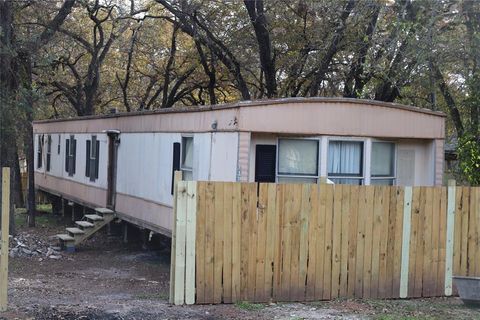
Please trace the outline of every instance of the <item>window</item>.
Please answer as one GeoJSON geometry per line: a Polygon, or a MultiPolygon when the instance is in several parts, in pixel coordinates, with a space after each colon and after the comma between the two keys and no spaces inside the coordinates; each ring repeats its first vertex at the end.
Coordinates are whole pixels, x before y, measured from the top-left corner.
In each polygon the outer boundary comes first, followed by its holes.
{"type": "Polygon", "coordinates": [[[86,140],[86,170],[85,175],[90,178],[92,182],[98,179],[99,173],[99,156],[100,144],[96,136],[92,136],[91,140],[86,140]]]}
{"type": "Polygon", "coordinates": [[[363,183],[363,142],[359,141],[330,141],[328,151],[328,162],[327,166],[328,170],[328,178],[337,184],[354,184],[359,185],[363,183]]]}
{"type": "Polygon", "coordinates": [[[277,171],[278,182],[316,183],[318,176],[318,164],[319,144],[318,140],[308,139],[279,139],[278,144],[278,173],[277,171]]]}
{"type": "Polygon", "coordinates": [[[43,149],[43,135],[38,135],[37,150],[37,168],[41,168],[42,167],[43,149]]]}
{"type": "Polygon", "coordinates": [[[181,169],[183,173],[183,180],[188,181],[194,180],[193,179],[193,137],[182,137],[182,146],[181,169]]]}
{"type": "Polygon", "coordinates": [[[393,185],[395,178],[395,147],[394,143],[386,142],[372,142],[371,163],[371,185],[393,185]]]}
{"type": "Polygon", "coordinates": [[[72,177],[75,173],[76,165],[76,140],[72,134],[68,139],[66,139],[65,160],[65,171],[69,173],[67,174],[72,177]]]}
{"type": "Polygon", "coordinates": [[[47,138],[47,146],[46,163],[46,171],[49,172],[51,167],[51,153],[52,139],[51,135],[48,135],[47,138]]]}

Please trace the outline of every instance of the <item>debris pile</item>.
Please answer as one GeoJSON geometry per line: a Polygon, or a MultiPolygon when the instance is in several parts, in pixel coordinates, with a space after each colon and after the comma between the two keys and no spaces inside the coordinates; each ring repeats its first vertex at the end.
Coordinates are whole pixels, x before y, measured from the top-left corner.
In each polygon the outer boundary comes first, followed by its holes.
{"type": "Polygon", "coordinates": [[[36,236],[28,233],[21,233],[13,237],[10,235],[10,251],[9,253],[10,257],[30,257],[37,258],[41,261],[46,258],[53,259],[61,259],[62,257],[60,252],[61,248],[56,246],[52,246],[51,244],[36,236]]]}

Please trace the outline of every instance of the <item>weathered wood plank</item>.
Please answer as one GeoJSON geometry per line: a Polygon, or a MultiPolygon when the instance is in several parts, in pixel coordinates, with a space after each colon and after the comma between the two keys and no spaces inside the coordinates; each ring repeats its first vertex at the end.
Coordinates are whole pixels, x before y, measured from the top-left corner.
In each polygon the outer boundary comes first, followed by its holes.
{"type": "Polygon", "coordinates": [[[316,279],[322,277],[323,279],[323,274],[321,275],[316,273],[317,269],[317,262],[322,262],[318,260],[317,254],[319,245],[318,238],[320,237],[318,228],[319,220],[319,185],[312,185],[310,189],[310,207],[308,229],[308,260],[307,271],[306,294],[306,301],[312,301],[316,299],[315,292],[316,279]]]}
{"type": "Polygon", "coordinates": [[[275,238],[274,258],[273,275],[273,296],[276,301],[280,301],[282,296],[282,272],[283,250],[282,246],[284,242],[283,226],[285,218],[284,203],[284,193],[285,185],[277,184],[276,187],[276,204],[275,223],[276,227],[275,238]]]}
{"type": "Polygon", "coordinates": [[[439,225],[439,238],[438,243],[439,249],[439,256],[437,278],[437,287],[436,296],[444,296],[445,292],[446,255],[447,233],[447,188],[442,187],[440,194],[440,200],[439,225]]]}
{"type": "Polygon", "coordinates": [[[355,280],[355,290],[354,294],[357,299],[363,297],[364,263],[364,259],[365,237],[366,237],[365,230],[365,224],[367,213],[367,207],[366,188],[361,187],[359,191],[358,204],[357,230],[356,251],[356,259],[355,257],[356,264],[355,271],[356,269],[355,280]]]}
{"type": "Polygon", "coordinates": [[[233,200],[233,182],[225,182],[224,185],[224,208],[223,215],[224,213],[223,244],[223,255],[224,259],[223,268],[223,301],[226,303],[232,303],[232,266],[233,262],[232,255],[232,248],[233,244],[232,237],[232,224],[233,216],[232,218],[233,200]]]}
{"type": "Polygon", "coordinates": [[[224,189],[225,183],[217,182],[215,184],[215,195],[214,206],[215,210],[214,241],[214,303],[221,303],[223,300],[223,269],[224,265],[223,246],[224,236],[223,232],[224,224],[224,189]]]}
{"type": "Polygon", "coordinates": [[[7,311],[8,297],[7,293],[8,285],[8,251],[9,241],[10,197],[11,192],[10,189],[10,174],[11,176],[10,168],[4,167],[2,170],[2,183],[1,187],[2,195],[1,222],[1,233],[0,266],[0,311],[7,311]]]}
{"type": "Polygon", "coordinates": [[[354,297],[356,280],[356,265],[357,243],[357,233],[358,231],[357,226],[358,222],[359,200],[359,191],[360,187],[356,185],[350,187],[350,212],[348,224],[348,231],[349,235],[348,244],[348,278],[347,297],[354,297]]]}
{"type": "Polygon", "coordinates": [[[383,206],[384,205],[383,192],[384,186],[375,186],[374,207],[373,227],[372,236],[373,236],[372,243],[372,260],[371,271],[370,294],[370,298],[375,298],[379,297],[378,292],[379,284],[380,262],[380,240],[382,236],[383,206]]]}
{"type": "Polygon", "coordinates": [[[273,298],[273,277],[274,273],[273,269],[275,266],[275,250],[277,246],[278,237],[277,233],[278,229],[278,223],[276,213],[277,213],[276,204],[276,185],[270,182],[267,186],[267,202],[268,202],[266,210],[267,220],[266,248],[265,261],[265,271],[264,296],[268,299],[273,298]]]}
{"type": "Polygon", "coordinates": [[[410,259],[411,255],[410,252],[412,231],[411,233],[412,213],[413,191],[412,187],[405,187],[404,192],[403,211],[402,234],[402,245],[401,260],[400,289],[399,294],[400,298],[406,298],[408,294],[410,286],[409,287],[410,273],[409,275],[410,267],[410,259]]]}
{"type": "Polygon", "coordinates": [[[334,192],[334,204],[332,232],[332,254],[331,293],[331,297],[334,298],[339,297],[340,278],[341,262],[341,252],[342,214],[342,209],[343,191],[344,185],[335,185],[334,192]]]}
{"type": "Polygon", "coordinates": [[[249,245],[248,266],[247,284],[248,290],[247,289],[248,297],[248,301],[254,301],[255,296],[256,266],[257,239],[257,203],[258,199],[257,194],[257,183],[249,183],[249,187],[248,220],[248,241],[249,245]]]}
{"type": "Polygon", "coordinates": [[[302,185],[298,184],[291,184],[293,197],[292,200],[292,210],[290,218],[290,223],[291,239],[290,243],[291,249],[290,272],[290,282],[289,299],[293,301],[301,301],[300,297],[299,288],[300,284],[299,277],[299,268],[300,246],[300,214],[302,199],[302,185]]]}
{"type": "Polygon", "coordinates": [[[321,185],[321,189],[323,189],[326,194],[325,221],[324,262],[323,299],[331,299],[332,295],[332,253],[332,240],[333,226],[334,204],[333,206],[334,198],[334,187],[331,185],[324,184],[326,185],[321,185]]]}
{"type": "Polygon", "coordinates": [[[249,235],[250,231],[249,220],[249,214],[250,202],[249,198],[250,194],[249,189],[250,185],[247,183],[242,183],[241,186],[241,244],[240,253],[241,251],[240,262],[240,299],[243,301],[247,301],[249,296],[248,295],[248,276],[249,270],[248,271],[249,262],[248,264],[249,256],[249,235]]]}
{"type": "Polygon", "coordinates": [[[326,184],[318,186],[318,199],[317,224],[317,230],[315,233],[316,250],[315,251],[316,258],[315,277],[315,300],[319,300],[324,299],[324,294],[325,281],[324,270],[327,258],[327,255],[325,242],[326,232],[325,221],[327,206],[327,199],[326,184]]]}
{"type": "Polygon", "coordinates": [[[197,181],[187,181],[187,192],[186,229],[186,256],[185,279],[185,303],[188,305],[194,304],[196,291],[195,292],[196,260],[196,242],[197,204],[197,181]]]}
{"type": "Polygon", "coordinates": [[[242,233],[241,235],[242,227],[242,185],[239,183],[235,183],[232,188],[232,302],[238,302],[241,298],[241,253],[242,233]]]}
{"type": "Polygon", "coordinates": [[[310,214],[312,210],[311,193],[311,189],[313,185],[309,184],[304,184],[301,191],[302,193],[301,199],[300,218],[300,224],[299,255],[298,292],[297,296],[299,301],[304,301],[306,296],[307,267],[308,251],[308,240],[309,222],[310,214]]]}
{"type": "Polygon", "coordinates": [[[175,256],[175,265],[174,286],[175,284],[174,293],[174,301],[175,305],[183,305],[185,302],[185,280],[186,246],[186,228],[187,202],[188,198],[187,193],[187,184],[185,181],[181,181],[176,184],[177,191],[176,224],[176,233],[175,256]]]}
{"type": "Polygon", "coordinates": [[[389,291],[391,287],[390,282],[391,284],[391,278],[387,279],[387,252],[388,240],[390,235],[389,230],[390,197],[390,186],[383,186],[382,189],[382,210],[381,215],[382,217],[380,229],[381,231],[380,235],[379,254],[379,273],[378,296],[381,298],[387,298],[389,295],[389,291]]]}
{"type": "Polygon", "coordinates": [[[409,258],[409,269],[408,273],[409,277],[408,282],[408,297],[414,297],[415,287],[416,264],[417,252],[418,232],[419,228],[420,204],[420,199],[421,187],[413,187],[412,206],[411,222],[411,226],[409,258]]]}
{"type": "Polygon", "coordinates": [[[456,258],[454,255],[454,248],[456,241],[455,237],[456,225],[455,221],[457,217],[455,217],[456,205],[456,200],[458,197],[456,190],[455,182],[449,181],[448,192],[447,208],[446,231],[446,242],[445,265],[445,278],[444,282],[445,288],[445,296],[452,296],[452,275],[455,269],[455,262],[456,258]]]}
{"type": "Polygon", "coordinates": [[[255,262],[256,266],[255,295],[255,301],[260,302],[268,301],[265,295],[265,265],[267,230],[267,221],[268,199],[268,188],[267,184],[259,184],[259,191],[257,215],[257,240],[256,247],[257,245],[256,260],[255,262]]]}
{"type": "MultiPolygon", "coordinates": [[[[402,187],[396,187],[396,203],[395,226],[395,235],[394,237],[395,241],[394,246],[393,261],[393,271],[392,294],[392,298],[399,298],[400,294],[402,267],[403,231],[404,207],[405,189],[402,187]]],[[[406,263],[408,273],[408,262],[407,265],[406,263]]],[[[408,254],[406,256],[408,259],[408,254]]],[[[409,235],[409,231],[407,234],[409,235]]],[[[408,248],[408,241],[407,246],[408,248]]],[[[408,281],[408,275],[407,278],[408,281]]]]}
{"type": "Polygon", "coordinates": [[[423,271],[424,250],[425,232],[425,225],[426,187],[420,187],[420,208],[418,216],[418,221],[417,236],[416,247],[415,270],[414,297],[422,297],[423,271]]]}
{"type": "Polygon", "coordinates": [[[205,303],[205,276],[206,278],[205,269],[205,250],[206,242],[205,244],[206,222],[206,201],[205,197],[206,187],[206,182],[197,182],[197,208],[196,241],[196,274],[197,272],[196,281],[196,303],[201,304],[205,303]]]}
{"type": "Polygon", "coordinates": [[[209,182],[206,184],[205,195],[205,215],[206,219],[205,232],[205,297],[205,303],[214,303],[214,258],[215,254],[214,250],[215,230],[215,185],[213,182],[209,182]]]}
{"type": "Polygon", "coordinates": [[[432,252],[433,248],[432,243],[432,234],[433,212],[433,191],[434,191],[432,187],[425,187],[425,203],[424,222],[422,230],[424,235],[423,248],[423,268],[422,272],[423,276],[422,289],[422,297],[429,297],[433,295],[434,289],[434,282],[436,278],[436,270],[433,270],[433,263],[432,252]]]}
{"type": "Polygon", "coordinates": [[[348,262],[349,226],[350,212],[351,208],[350,201],[350,193],[351,185],[344,185],[342,189],[342,198],[341,221],[341,233],[340,256],[340,278],[339,297],[346,297],[348,289],[348,262]]]}
{"type": "Polygon", "coordinates": [[[371,289],[372,267],[372,257],[373,231],[374,209],[374,204],[375,186],[365,186],[366,192],[365,199],[366,197],[366,206],[365,210],[366,214],[365,221],[365,240],[364,253],[363,282],[363,298],[371,298],[371,289]]]}

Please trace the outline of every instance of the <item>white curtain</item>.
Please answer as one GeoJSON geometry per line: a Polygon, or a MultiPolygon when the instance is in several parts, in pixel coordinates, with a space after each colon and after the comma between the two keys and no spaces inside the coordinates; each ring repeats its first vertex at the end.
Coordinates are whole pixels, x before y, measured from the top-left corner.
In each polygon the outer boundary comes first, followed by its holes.
{"type": "Polygon", "coordinates": [[[183,168],[187,168],[191,169],[193,165],[193,138],[189,137],[187,138],[183,138],[183,151],[182,149],[183,154],[182,159],[183,157],[182,166],[183,168]]]}
{"type": "Polygon", "coordinates": [[[318,161],[318,141],[305,139],[306,140],[294,139],[281,139],[279,142],[279,167],[278,172],[279,174],[304,175],[317,175],[318,161]]]}
{"type": "Polygon", "coordinates": [[[394,144],[385,142],[373,142],[372,145],[371,171],[371,176],[379,176],[388,177],[393,176],[394,150],[394,144]]]}
{"type": "Polygon", "coordinates": [[[338,174],[350,175],[355,176],[360,176],[362,173],[362,157],[363,143],[354,141],[332,141],[329,143],[328,156],[328,174],[334,176],[338,174]]]}

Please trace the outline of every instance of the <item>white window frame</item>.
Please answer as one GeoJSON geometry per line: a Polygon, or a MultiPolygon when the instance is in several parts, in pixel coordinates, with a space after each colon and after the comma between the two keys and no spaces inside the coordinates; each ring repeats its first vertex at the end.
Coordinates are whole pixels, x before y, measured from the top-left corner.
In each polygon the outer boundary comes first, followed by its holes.
{"type": "Polygon", "coordinates": [[[321,151],[321,137],[295,137],[283,136],[281,137],[277,137],[276,144],[276,182],[278,182],[280,178],[299,178],[310,179],[315,180],[315,183],[317,183],[320,176],[321,151]],[[317,149],[318,147],[317,154],[317,175],[301,175],[295,174],[289,175],[283,174],[279,174],[279,163],[280,159],[279,157],[280,143],[279,145],[280,140],[313,140],[317,142],[317,149]]]}
{"type": "Polygon", "coordinates": [[[367,163],[370,164],[367,160],[367,147],[368,139],[355,137],[327,137],[326,149],[326,157],[325,161],[326,163],[326,175],[328,179],[332,178],[333,179],[356,179],[361,181],[360,185],[366,185],[370,183],[367,180],[367,163]],[[330,176],[328,170],[328,160],[329,146],[331,141],[335,142],[336,141],[358,142],[362,142],[363,146],[362,151],[362,161],[361,166],[362,176],[330,176]]]}
{"type": "Polygon", "coordinates": [[[396,185],[397,181],[397,149],[398,147],[396,142],[395,141],[387,140],[371,139],[370,156],[370,185],[372,180],[392,180],[392,185],[396,185]],[[374,177],[371,173],[371,167],[372,165],[371,156],[373,148],[373,143],[388,143],[393,144],[394,148],[393,159],[393,176],[388,176],[374,177]]]}
{"type": "Polygon", "coordinates": [[[191,168],[187,167],[184,167],[184,139],[192,139],[192,149],[194,148],[194,136],[192,135],[183,135],[181,136],[180,149],[180,170],[182,171],[182,175],[184,178],[183,172],[187,171],[191,173],[192,179],[193,177],[193,164],[194,160],[193,157],[194,155],[192,150],[192,166],[191,168]]]}

